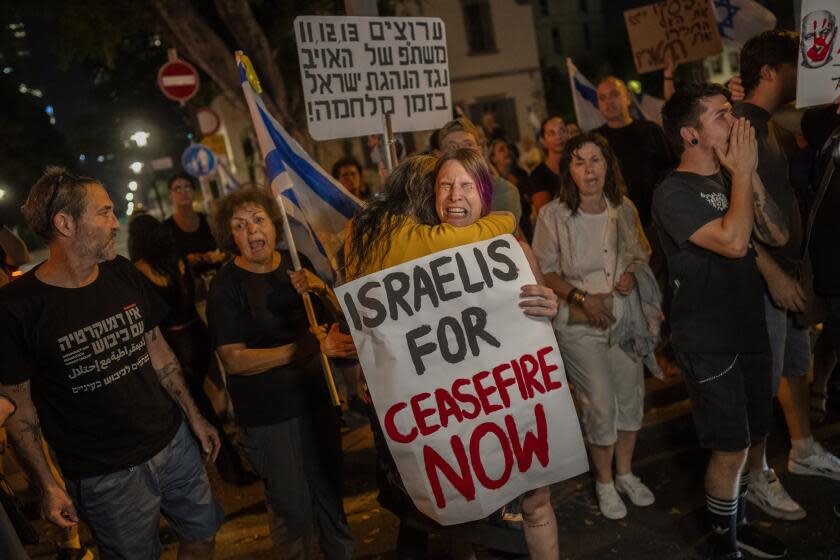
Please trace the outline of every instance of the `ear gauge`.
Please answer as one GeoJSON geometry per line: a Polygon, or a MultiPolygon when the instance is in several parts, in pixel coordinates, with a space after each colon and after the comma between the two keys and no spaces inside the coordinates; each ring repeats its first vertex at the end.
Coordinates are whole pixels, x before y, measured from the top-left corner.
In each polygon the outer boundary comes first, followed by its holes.
{"type": "Polygon", "coordinates": [[[692,139],[690,143],[693,145],[697,145],[699,143],[698,139],[694,138],[695,139],[692,139]]]}

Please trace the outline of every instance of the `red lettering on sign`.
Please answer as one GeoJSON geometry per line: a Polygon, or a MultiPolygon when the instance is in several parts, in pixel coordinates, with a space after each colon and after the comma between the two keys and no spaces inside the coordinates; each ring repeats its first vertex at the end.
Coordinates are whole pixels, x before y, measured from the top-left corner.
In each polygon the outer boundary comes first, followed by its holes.
{"type": "Polygon", "coordinates": [[[425,445],[423,449],[424,466],[430,483],[437,507],[443,509],[446,503],[438,473],[439,470],[452,485],[467,501],[475,500],[475,487],[464,446],[459,436],[452,436],[450,443],[458,463],[459,473],[454,469],[448,462],[429,446],[425,445]]]}
{"type": "Polygon", "coordinates": [[[394,441],[401,443],[409,443],[415,439],[418,432],[416,428],[412,428],[410,432],[406,435],[400,433],[397,429],[394,420],[394,416],[408,406],[405,402],[400,402],[390,407],[385,414],[383,421],[384,428],[388,436],[394,441]]]}
{"type": "MultiPolygon", "coordinates": [[[[496,489],[500,488],[507,482],[510,477],[513,465],[512,454],[508,437],[500,427],[494,423],[490,422],[486,422],[479,425],[473,432],[470,439],[470,453],[471,463],[477,480],[487,489],[496,489]],[[481,441],[484,436],[492,433],[498,439],[504,463],[502,472],[498,479],[494,480],[488,476],[484,467],[480,450],[481,441]]],[[[506,418],[513,420],[509,415],[506,418]]]]}

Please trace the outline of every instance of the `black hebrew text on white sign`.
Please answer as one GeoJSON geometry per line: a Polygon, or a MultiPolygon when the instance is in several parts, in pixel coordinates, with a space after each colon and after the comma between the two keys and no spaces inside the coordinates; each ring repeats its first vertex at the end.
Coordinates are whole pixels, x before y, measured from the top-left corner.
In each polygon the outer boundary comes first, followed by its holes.
{"type": "Polygon", "coordinates": [[[444,23],[438,18],[302,16],[295,19],[295,30],[309,131],[316,141],[383,133],[384,115],[390,112],[394,132],[437,129],[451,118],[450,78],[444,23]]]}

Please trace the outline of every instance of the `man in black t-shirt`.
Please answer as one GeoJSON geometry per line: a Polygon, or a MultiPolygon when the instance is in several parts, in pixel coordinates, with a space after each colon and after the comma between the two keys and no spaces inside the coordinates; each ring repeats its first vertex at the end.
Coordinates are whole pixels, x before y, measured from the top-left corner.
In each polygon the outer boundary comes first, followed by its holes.
{"type": "Polygon", "coordinates": [[[648,121],[634,121],[630,115],[630,97],[623,80],[610,76],[601,80],[597,88],[599,110],[607,122],[593,131],[605,137],[618,160],[622,175],[627,187],[628,197],[635,203],[642,224],[646,228],[650,225],[652,196],[655,187],[673,165],[672,157],[663,132],[658,124],[648,121]]]}
{"type": "Polygon", "coordinates": [[[712,450],[705,478],[707,513],[713,530],[709,558],[742,558],[738,546],[771,559],[786,555],[784,544],[746,524],[743,495],[746,491],[746,481],[739,481],[749,447],[762,443],[768,430],[771,412],[771,395],[768,348],[761,283],[750,241],[755,223],[767,243],[778,244],[788,233],[768,223],[766,214],[753,210],[768,205],[766,193],[756,173],[757,153],[754,129],[743,119],[735,120],[724,88],[713,85],[693,85],[673,94],[663,109],[664,129],[673,150],[681,156],[678,168],[663,181],[654,194],[653,215],[667,260],[673,291],[671,314],[672,343],[692,401],[694,420],[701,446],[712,450]]]}
{"type": "Polygon", "coordinates": [[[96,180],[72,175],[61,168],[50,168],[33,187],[22,209],[30,228],[49,245],[49,258],[17,281],[0,290],[0,380],[3,389],[17,400],[18,410],[8,424],[9,433],[34,482],[40,486],[42,516],[61,527],[70,527],[83,518],[91,527],[103,558],[153,558],[161,553],[158,531],[160,512],[167,517],[181,540],[181,552],[196,558],[209,558],[224,514],[213,497],[200,454],[213,461],[220,445],[216,431],[201,417],[184,384],[179,364],[157,327],[168,309],[129,261],[116,255],[114,242],[119,225],[106,189],[96,180]],[[41,429],[56,454],[66,482],[66,489],[50,472],[42,447],[41,429]]]}

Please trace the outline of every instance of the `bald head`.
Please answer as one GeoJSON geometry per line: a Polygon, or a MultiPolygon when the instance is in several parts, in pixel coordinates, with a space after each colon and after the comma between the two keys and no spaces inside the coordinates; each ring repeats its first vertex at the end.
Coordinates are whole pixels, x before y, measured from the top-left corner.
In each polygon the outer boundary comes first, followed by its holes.
{"type": "Polygon", "coordinates": [[[617,128],[628,125],[632,122],[630,115],[630,96],[626,86],[622,80],[613,76],[609,76],[604,78],[598,83],[597,90],[599,110],[606,120],[608,125],[612,128],[617,128]]]}

